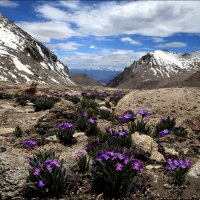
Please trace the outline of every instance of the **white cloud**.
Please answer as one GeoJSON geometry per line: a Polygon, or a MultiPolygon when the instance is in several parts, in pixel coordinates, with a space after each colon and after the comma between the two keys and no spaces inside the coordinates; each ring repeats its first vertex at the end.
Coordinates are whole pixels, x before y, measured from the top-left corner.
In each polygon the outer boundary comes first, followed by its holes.
{"type": "Polygon", "coordinates": [[[138,59],[145,54],[147,53],[145,52],[136,52],[131,50],[111,49],[103,49],[103,50],[93,53],[83,53],[77,52],[76,55],[72,56],[66,56],[60,59],[65,63],[66,63],[69,68],[82,68],[101,69],[110,70],[108,69],[123,70],[125,66],[126,67],[130,66],[133,62],[133,61],[138,59]]]}
{"type": "Polygon", "coordinates": [[[77,0],[75,1],[60,1],[61,4],[66,7],[74,10],[80,9],[81,4],[80,6],[81,2],[77,0]]]}
{"type": "Polygon", "coordinates": [[[186,43],[178,42],[170,42],[168,43],[163,43],[156,46],[158,48],[180,48],[185,47],[188,45],[186,43]]]}
{"type": "Polygon", "coordinates": [[[94,49],[98,48],[94,45],[92,45],[88,48],[94,49]]]}
{"type": "Polygon", "coordinates": [[[138,34],[146,36],[163,37],[167,37],[179,32],[188,33],[200,33],[200,25],[199,21],[200,15],[199,9],[200,9],[200,1],[152,1],[150,4],[149,1],[116,1],[106,2],[104,1],[95,5],[91,4],[90,7],[82,6],[81,10],[74,10],[73,13],[68,12],[63,9],[59,9],[55,7],[51,9],[49,8],[54,6],[47,5],[46,5],[37,9],[37,12],[47,19],[58,19],[73,23],[79,28],[82,33],[90,35],[101,36],[110,36],[122,34],[138,34]],[[48,12],[50,10],[53,12],[48,12]],[[58,15],[54,14],[58,13],[58,15]]]}
{"type": "Polygon", "coordinates": [[[68,38],[74,36],[80,36],[81,34],[72,29],[68,23],[59,21],[50,21],[46,22],[20,22],[16,24],[19,26],[30,34],[34,37],[40,41],[45,42],[50,42],[52,38],[55,39],[61,39],[68,38]]]}
{"type": "Polygon", "coordinates": [[[79,46],[83,46],[82,45],[74,42],[70,42],[66,43],[61,43],[49,44],[45,44],[50,50],[54,51],[60,49],[58,50],[69,51],[76,50],[79,46]]]}
{"type": "Polygon", "coordinates": [[[125,37],[121,38],[121,41],[124,42],[131,43],[129,44],[136,45],[143,45],[138,41],[131,39],[133,38],[128,37],[125,37]]]}
{"type": "Polygon", "coordinates": [[[150,38],[156,43],[166,42],[165,41],[165,39],[160,37],[152,37],[154,38],[150,38]]]}
{"type": "Polygon", "coordinates": [[[10,0],[0,0],[0,6],[5,7],[7,7],[14,8],[18,6],[18,3],[10,0]]]}

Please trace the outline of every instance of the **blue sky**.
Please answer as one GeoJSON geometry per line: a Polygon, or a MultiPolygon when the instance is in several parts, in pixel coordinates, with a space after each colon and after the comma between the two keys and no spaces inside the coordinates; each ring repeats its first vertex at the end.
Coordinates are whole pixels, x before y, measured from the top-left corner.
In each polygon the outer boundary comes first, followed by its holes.
{"type": "Polygon", "coordinates": [[[70,1],[38,1],[24,0],[22,1],[0,0],[0,13],[7,17],[44,44],[53,51],[55,52],[59,59],[63,62],[70,68],[87,68],[123,70],[124,67],[128,67],[132,62],[148,52],[158,49],[163,49],[178,52],[187,52],[200,50],[200,2],[196,1],[99,1],[80,1],[76,0],[70,1]]]}

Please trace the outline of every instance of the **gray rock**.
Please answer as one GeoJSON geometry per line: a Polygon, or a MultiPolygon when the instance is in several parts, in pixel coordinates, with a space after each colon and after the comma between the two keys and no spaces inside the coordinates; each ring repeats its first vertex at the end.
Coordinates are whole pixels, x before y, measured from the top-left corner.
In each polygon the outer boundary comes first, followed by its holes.
{"type": "Polygon", "coordinates": [[[158,145],[150,136],[138,133],[139,132],[135,132],[131,137],[134,145],[138,151],[142,150],[144,152],[150,155],[149,159],[152,160],[159,162],[161,162],[165,160],[164,156],[159,152],[158,151],[158,145]]]}
{"type": "Polygon", "coordinates": [[[52,135],[54,136],[50,136],[46,138],[45,139],[46,142],[54,142],[54,143],[58,142],[58,139],[56,135],[52,135]]]}
{"type": "Polygon", "coordinates": [[[12,128],[0,128],[0,136],[7,136],[11,134],[12,133],[14,133],[12,132],[16,129],[12,128]]]}
{"type": "Polygon", "coordinates": [[[195,178],[200,178],[200,160],[199,160],[194,164],[193,164],[188,173],[188,176],[195,178]]]}

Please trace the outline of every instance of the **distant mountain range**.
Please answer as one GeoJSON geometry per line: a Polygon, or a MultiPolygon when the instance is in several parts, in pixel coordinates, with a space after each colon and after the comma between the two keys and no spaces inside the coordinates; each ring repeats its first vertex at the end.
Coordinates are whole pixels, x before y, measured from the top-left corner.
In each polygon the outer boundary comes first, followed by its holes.
{"type": "Polygon", "coordinates": [[[68,68],[61,62],[57,59],[56,55],[47,48],[41,43],[32,37],[12,22],[3,16],[0,16],[0,77],[0,81],[7,81],[17,83],[25,83],[31,80],[35,80],[40,83],[45,84],[54,84],[75,85],[70,79],[68,75],[68,68]]]}
{"type": "Polygon", "coordinates": [[[70,74],[85,74],[96,80],[101,83],[106,84],[114,78],[119,74],[121,73],[121,71],[117,71],[103,70],[87,69],[70,69],[70,74]]]}
{"type": "Polygon", "coordinates": [[[75,83],[78,85],[83,86],[103,86],[103,84],[96,80],[86,74],[82,74],[80,73],[78,74],[70,74],[70,79],[75,83]]]}
{"type": "Polygon", "coordinates": [[[142,57],[138,61],[134,61],[130,67],[123,69],[125,70],[108,83],[108,86],[112,87],[127,88],[157,88],[162,87],[185,86],[200,86],[200,51],[195,51],[188,53],[183,54],[171,52],[164,50],[158,50],[147,54],[142,57]]]}

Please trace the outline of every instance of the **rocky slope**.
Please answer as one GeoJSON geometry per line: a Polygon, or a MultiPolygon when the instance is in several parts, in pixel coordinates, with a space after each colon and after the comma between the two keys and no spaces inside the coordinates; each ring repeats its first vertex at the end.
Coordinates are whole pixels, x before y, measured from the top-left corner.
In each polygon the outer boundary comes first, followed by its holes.
{"type": "MultiPolygon", "coordinates": [[[[123,200],[138,199],[144,200],[149,199],[200,199],[199,183],[200,177],[199,169],[200,165],[200,139],[199,135],[200,131],[200,112],[199,108],[200,100],[200,88],[164,88],[146,91],[133,90],[122,98],[117,105],[113,107],[113,115],[118,116],[130,109],[136,111],[141,108],[144,108],[151,112],[150,125],[155,124],[159,121],[160,117],[172,116],[177,117],[177,125],[184,124],[189,132],[188,139],[179,141],[171,135],[165,137],[156,142],[153,138],[147,135],[135,133],[131,135],[135,147],[141,154],[144,150],[145,155],[151,155],[143,160],[144,170],[134,183],[135,187],[134,192],[126,197],[118,198],[123,200]],[[181,157],[183,154],[192,160],[192,165],[185,179],[190,182],[179,190],[175,188],[168,183],[168,177],[164,168],[163,157],[167,158],[172,157],[181,157]],[[153,155],[156,155],[155,159],[153,155]]],[[[36,152],[52,149],[59,153],[61,158],[63,158],[70,175],[75,177],[77,188],[73,189],[71,193],[66,193],[62,198],[74,200],[83,199],[97,199],[102,200],[107,199],[101,194],[95,194],[86,176],[81,179],[71,171],[76,170],[76,157],[75,153],[84,149],[87,144],[93,140],[83,132],[76,131],[74,136],[78,142],[72,145],[63,145],[55,135],[47,134],[37,131],[42,127],[50,131],[49,126],[55,128],[55,124],[68,120],[75,115],[76,104],[63,98],[49,110],[35,112],[34,106],[29,104],[23,107],[17,104],[14,99],[0,99],[0,195],[0,199],[18,199],[23,200],[27,199],[23,195],[26,188],[28,172],[28,163],[27,158],[36,152]],[[35,138],[39,142],[35,149],[25,149],[21,142],[28,138],[35,138]],[[20,125],[25,132],[21,138],[18,138],[12,133],[16,125],[20,125]]],[[[37,95],[42,94],[51,95],[58,91],[58,88],[39,85],[37,95]]],[[[118,124],[112,124],[112,119],[98,119],[98,126],[101,130],[107,127],[119,128],[118,124]]],[[[14,94],[20,89],[20,85],[4,85],[0,84],[1,92],[14,94]]],[[[76,94],[79,98],[82,91],[87,91],[89,87],[75,91],[72,86],[68,92],[65,88],[60,88],[61,94],[76,94]]],[[[95,100],[100,105],[105,104],[106,100],[95,100]]],[[[106,88],[102,88],[107,92],[114,92],[114,89],[106,88]]],[[[56,198],[44,198],[50,200],[56,198]]]]}
{"type": "Polygon", "coordinates": [[[129,88],[156,88],[162,87],[185,86],[200,86],[200,78],[199,74],[200,68],[200,51],[197,51],[183,54],[175,53],[163,50],[158,50],[147,54],[137,61],[135,61],[129,68],[125,68],[125,70],[110,82],[108,85],[112,87],[129,88]]]}
{"type": "Polygon", "coordinates": [[[88,75],[79,73],[80,74],[70,74],[70,76],[71,80],[78,85],[83,86],[102,86],[102,84],[96,80],[89,76],[88,75]]]}
{"type": "Polygon", "coordinates": [[[24,83],[31,80],[35,80],[43,84],[61,84],[72,85],[74,84],[70,79],[68,75],[68,68],[61,62],[57,58],[55,54],[48,49],[41,43],[33,38],[28,34],[12,22],[3,16],[0,16],[0,71],[0,81],[7,81],[17,83],[24,83]]]}

